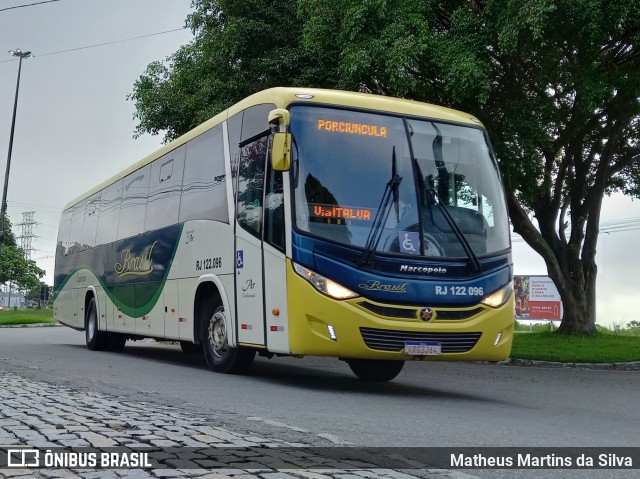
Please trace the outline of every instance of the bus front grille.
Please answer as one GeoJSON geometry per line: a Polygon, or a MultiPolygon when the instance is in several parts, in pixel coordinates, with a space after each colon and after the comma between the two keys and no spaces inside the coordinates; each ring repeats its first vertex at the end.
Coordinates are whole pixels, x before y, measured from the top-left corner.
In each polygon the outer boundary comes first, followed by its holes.
{"type": "Polygon", "coordinates": [[[479,339],[482,333],[478,332],[463,333],[414,332],[361,327],[360,329],[364,342],[370,349],[386,351],[393,351],[398,352],[404,349],[404,345],[405,341],[431,341],[440,343],[442,353],[462,353],[467,352],[473,348],[479,339]]]}
{"type": "MultiPolygon", "coordinates": [[[[372,312],[381,316],[396,319],[417,319],[420,315],[421,307],[407,308],[388,306],[372,303],[366,300],[358,303],[358,305],[372,312]]],[[[480,306],[472,309],[435,309],[435,320],[464,320],[472,318],[484,311],[480,306]]]]}

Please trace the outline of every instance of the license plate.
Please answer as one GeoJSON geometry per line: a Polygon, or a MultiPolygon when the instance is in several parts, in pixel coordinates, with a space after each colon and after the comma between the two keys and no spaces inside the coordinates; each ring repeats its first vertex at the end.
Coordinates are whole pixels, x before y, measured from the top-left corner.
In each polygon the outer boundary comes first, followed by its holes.
{"type": "Polygon", "coordinates": [[[437,342],[427,342],[409,341],[405,341],[404,349],[404,353],[408,355],[441,355],[441,344],[437,342]]]}

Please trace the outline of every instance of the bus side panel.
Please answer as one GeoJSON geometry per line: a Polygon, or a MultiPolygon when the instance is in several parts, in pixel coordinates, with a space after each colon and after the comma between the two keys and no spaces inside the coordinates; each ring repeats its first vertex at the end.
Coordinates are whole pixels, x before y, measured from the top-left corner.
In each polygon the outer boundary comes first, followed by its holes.
{"type": "Polygon", "coordinates": [[[54,304],[54,315],[55,319],[66,325],[76,329],[80,329],[84,328],[84,292],[86,288],[85,280],[86,274],[81,270],[77,270],[68,275],[64,280],[62,285],[58,287],[54,304]]]}
{"type": "Polygon", "coordinates": [[[165,283],[163,292],[162,301],[165,309],[162,311],[164,318],[164,337],[177,340],[181,339],[180,332],[180,315],[178,285],[178,280],[167,280],[165,283]]]}
{"type": "Polygon", "coordinates": [[[180,340],[189,341],[194,341],[194,326],[195,322],[194,313],[194,301],[196,289],[196,281],[192,278],[182,279],[177,280],[177,288],[179,308],[178,321],[178,335],[180,340]]]}
{"type": "MultiPolygon", "coordinates": [[[[229,335],[228,340],[230,345],[234,347],[237,345],[237,333],[236,335],[237,327],[237,319],[234,305],[236,304],[235,289],[235,279],[233,274],[227,274],[218,276],[218,280],[221,282],[222,295],[226,296],[226,301],[229,307],[225,314],[226,317],[229,322],[229,335]]],[[[222,301],[225,301],[224,297],[222,301]]]]}
{"type": "Polygon", "coordinates": [[[74,290],[67,286],[58,292],[54,305],[55,319],[60,322],[71,327],[75,327],[74,317],[76,302],[74,294],[74,290]]]}
{"type": "Polygon", "coordinates": [[[105,316],[107,328],[108,331],[118,331],[118,327],[115,320],[117,312],[112,300],[105,292],[105,298],[104,302],[101,306],[102,311],[105,316]]]}
{"type": "Polygon", "coordinates": [[[289,328],[287,295],[288,297],[287,278],[286,271],[287,265],[285,255],[264,242],[264,274],[266,326],[267,348],[270,352],[288,354],[290,353],[289,342],[289,328]]]}
{"type": "MultiPolygon", "coordinates": [[[[129,309],[125,310],[116,304],[114,315],[115,330],[119,332],[132,333],[136,332],[136,321],[134,316],[126,313],[129,309]]],[[[125,284],[120,285],[115,285],[111,287],[111,291],[114,298],[125,304],[134,304],[135,300],[135,293],[133,285],[125,284]]]]}
{"type": "Polygon", "coordinates": [[[99,282],[96,282],[94,287],[98,310],[98,315],[99,329],[103,331],[112,331],[109,328],[107,310],[108,312],[108,299],[105,293],[104,289],[99,282]]]}
{"type": "MultiPolygon", "coordinates": [[[[160,291],[160,295],[150,311],[145,312],[148,307],[141,308],[137,308],[135,322],[135,330],[137,335],[148,337],[155,337],[160,338],[165,336],[165,320],[164,305],[162,297],[162,291],[160,291]]],[[[149,296],[151,291],[155,294],[165,286],[166,282],[149,282],[147,283],[136,283],[134,288],[136,296],[136,301],[141,302],[138,298],[145,298],[149,296]]]]}
{"type": "Polygon", "coordinates": [[[79,298],[81,295],[78,288],[72,288],[71,291],[72,313],[71,318],[71,326],[77,328],[84,328],[84,316],[83,312],[84,302],[84,298],[80,299],[79,298]]]}

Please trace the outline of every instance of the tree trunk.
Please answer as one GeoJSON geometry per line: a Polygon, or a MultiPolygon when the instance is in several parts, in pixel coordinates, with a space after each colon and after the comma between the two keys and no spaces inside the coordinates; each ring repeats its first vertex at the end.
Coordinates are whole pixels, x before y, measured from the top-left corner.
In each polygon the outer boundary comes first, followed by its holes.
{"type": "Polygon", "coordinates": [[[571,248],[563,248],[565,252],[559,251],[554,256],[555,261],[550,262],[546,259],[549,274],[559,291],[563,305],[563,317],[558,332],[585,335],[592,335],[597,333],[596,326],[596,289],[597,267],[594,258],[579,259],[576,254],[570,254],[571,248]]]}
{"type": "Polygon", "coordinates": [[[585,335],[591,335],[597,332],[595,326],[596,319],[595,308],[595,276],[593,282],[594,284],[585,288],[578,282],[571,280],[561,280],[560,283],[555,280],[559,290],[563,305],[564,314],[558,332],[561,333],[569,333],[585,335]]]}

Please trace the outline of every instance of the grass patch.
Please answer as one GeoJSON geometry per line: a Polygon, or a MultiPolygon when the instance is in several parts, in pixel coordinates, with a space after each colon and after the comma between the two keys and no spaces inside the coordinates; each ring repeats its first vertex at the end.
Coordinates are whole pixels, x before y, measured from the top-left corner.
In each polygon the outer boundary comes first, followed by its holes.
{"type": "Polygon", "coordinates": [[[50,308],[37,309],[23,308],[17,309],[19,310],[8,309],[0,311],[0,326],[8,325],[32,324],[37,323],[55,323],[53,316],[53,310],[50,308]]]}
{"type": "Polygon", "coordinates": [[[561,335],[551,332],[516,333],[514,338],[511,357],[519,359],[541,360],[545,361],[593,363],[606,363],[636,361],[640,361],[640,336],[630,334],[600,333],[592,337],[585,337],[569,335],[561,335]]]}

